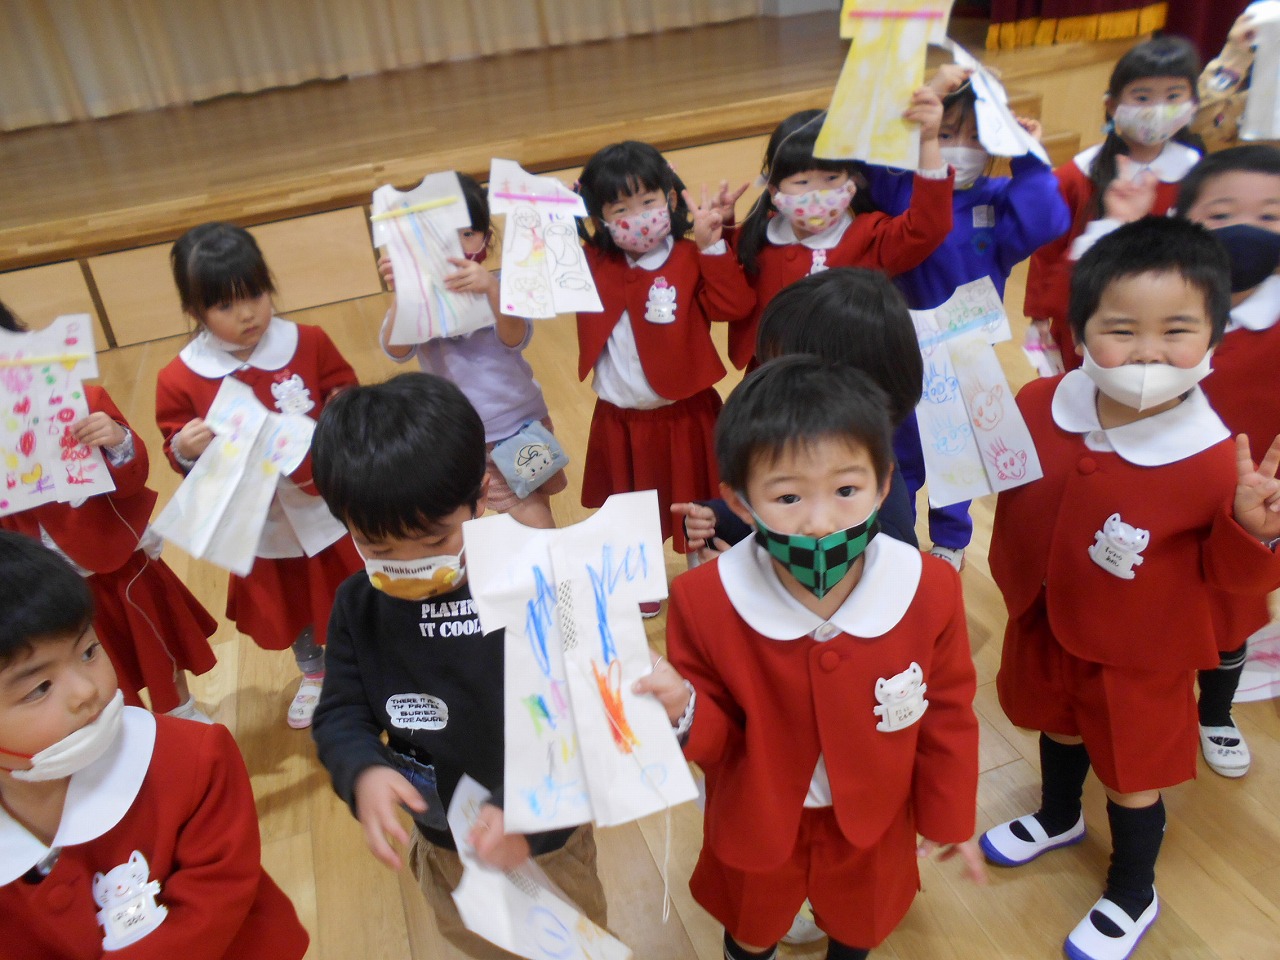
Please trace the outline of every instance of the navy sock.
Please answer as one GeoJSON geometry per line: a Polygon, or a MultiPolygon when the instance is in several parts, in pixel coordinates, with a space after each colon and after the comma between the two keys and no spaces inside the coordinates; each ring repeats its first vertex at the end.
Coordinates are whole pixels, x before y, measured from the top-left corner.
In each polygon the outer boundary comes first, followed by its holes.
{"type": "Polygon", "coordinates": [[[1232,723],[1231,710],[1233,698],[1239,683],[1246,654],[1246,647],[1243,645],[1236,650],[1220,653],[1220,665],[1214,670],[1200,671],[1198,675],[1200,690],[1198,705],[1199,723],[1203,726],[1226,726],[1232,723]]]}
{"type": "MultiPolygon", "coordinates": [[[[1135,921],[1154,899],[1155,864],[1161,847],[1166,821],[1165,807],[1161,798],[1149,807],[1135,809],[1123,807],[1108,800],[1107,811],[1111,827],[1113,848],[1104,896],[1119,906],[1135,921]]],[[[1104,935],[1116,937],[1122,933],[1109,919],[1096,912],[1090,915],[1093,923],[1104,935]]]]}
{"type": "MultiPolygon", "coordinates": [[[[1039,741],[1042,781],[1042,806],[1034,816],[1050,837],[1064,833],[1076,824],[1080,816],[1083,785],[1090,767],[1087,750],[1083,744],[1062,744],[1042,733],[1039,741]]],[[[1021,824],[1015,823],[1010,828],[1012,833],[1025,842],[1033,840],[1021,824]]]]}
{"type": "Polygon", "coordinates": [[[724,934],[724,957],[728,960],[775,960],[777,953],[777,947],[776,943],[763,952],[751,952],[746,950],[734,940],[726,930],[724,934]]]}
{"type": "Polygon", "coordinates": [[[858,948],[846,945],[829,937],[826,960],[866,960],[870,953],[870,949],[858,948]]]}

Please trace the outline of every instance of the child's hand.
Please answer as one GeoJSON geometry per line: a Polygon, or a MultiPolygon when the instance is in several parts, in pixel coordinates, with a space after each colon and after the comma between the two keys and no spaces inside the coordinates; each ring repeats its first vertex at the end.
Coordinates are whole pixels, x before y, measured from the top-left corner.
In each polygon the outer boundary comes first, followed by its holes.
{"type": "Polygon", "coordinates": [[[966,84],[974,72],[972,68],[967,68],[953,63],[941,66],[929,81],[927,85],[937,93],[940,97],[944,97],[958,90],[966,84]]]}
{"type": "Polygon", "coordinates": [[[916,90],[912,95],[910,105],[903,115],[903,119],[920,125],[921,141],[933,141],[937,140],[943,115],[943,107],[937,92],[927,85],[916,90]]]}
{"type": "Polygon", "coordinates": [[[917,849],[917,854],[920,859],[930,859],[936,852],[938,861],[946,861],[959,854],[965,865],[965,871],[971,881],[980,886],[987,885],[988,879],[984,858],[975,838],[958,844],[940,845],[933,841],[922,837],[917,849]]]}
{"type": "Polygon", "coordinates": [[[714,537],[716,522],[715,513],[711,508],[699,503],[673,503],[670,508],[672,513],[682,520],[689,550],[697,553],[700,561],[707,562],[728,549],[728,544],[714,537]]]}
{"type": "Polygon", "coordinates": [[[687,707],[691,696],[683,678],[664,657],[650,654],[654,657],[650,673],[636,681],[631,690],[638,695],[651,694],[658,699],[666,711],[672,726],[677,723],[687,707]]]}
{"type": "Polygon", "coordinates": [[[1252,460],[1247,435],[1241,434],[1236,437],[1238,482],[1234,502],[1234,518],[1251,535],[1262,541],[1267,542],[1280,538],[1280,482],[1277,478],[1277,470],[1280,466],[1280,436],[1276,437],[1260,464],[1255,467],[1252,460]]]}
{"type": "Polygon", "coordinates": [[[377,262],[377,268],[380,275],[390,290],[394,292],[395,288],[394,276],[391,259],[387,254],[380,256],[377,262]]]}
{"type": "Polygon", "coordinates": [[[375,857],[391,869],[399,871],[403,863],[391,841],[402,847],[407,847],[410,837],[400,818],[400,809],[402,805],[417,813],[426,812],[426,804],[418,790],[401,774],[389,766],[374,765],[361,772],[356,779],[354,792],[357,817],[364,831],[366,843],[375,857]]]}
{"type": "Polygon", "coordinates": [[[1227,40],[1228,45],[1243,49],[1251,48],[1257,42],[1257,26],[1255,22],[1255,12],[1247,10],[1237,18],[1229,32],[1227,40]]]}
{"type": "Polygon", "coordinates": [[[703,184],[701,190],[701,203],[695,203],[692,193],[687,188],[682,194],[689,209],[693,224],[694,239],[700,251],[705,250],[720,241],[723,230],[723,218],[719,206],[711,201],[707,186],[703,184]]]}
{"type": "Polygon", "coordinates": [[[208,447],[214,438],[214,433],[202,418],[195,418],[187,423],[174,437],[172,443],[173,449],[187,461],[193,461],[199,458],[208,447]]]}
{"type": "Polygon", "coordinates": [[[444,287],[451,292],[458,293],[485,294],[496,280],[495,275],[480,264],[464,258],[449,258],[448,262],[459,269],[444,278],[444,287]]]}
{"type": "Polygon", "coordinates": [[[1116,157],[1117,165],[1116,176],[1108,186],[1103,197],[1103,208],[1105,217],[1127,223],[1140,219],[1150,212],[1155,200],[1157,177],[1147,169],[1135,174],[1132,159],[1124,155],[1116,157]]]}
{"type": "Polygon", "coordinates": [[[723,226],[732,226],[736,221],[736,203],[750,186],[750,182],[745,182],[735,190],[730,190],[728,180],[722,180],[715,201],[715,206],[721,216],[723,226]]]}
{"type": "Polygon", "coordinates": [[[520,834],[504,835],[504,814],[502,809],[486,802],[474,822],[467,838],[478,858],[487,865],[506,871],[513,869],[529,859],[531,852],[526,838],[520,834]]]}
{"type": "Polygon", "coordinates": [[[124,442],[126,435],[124,428],[104,412],[98,411],[71,425],[72,434],[79,443],[89,446],[100,447],[114,447],[124,442]]]}
{"type": "Polygon", "coordinates": [[[1043,144],[1043,131],[1042,124],[1036,119],[1021,117],[1015,117],[1016,123],[1038,143],[1043,144]]]}

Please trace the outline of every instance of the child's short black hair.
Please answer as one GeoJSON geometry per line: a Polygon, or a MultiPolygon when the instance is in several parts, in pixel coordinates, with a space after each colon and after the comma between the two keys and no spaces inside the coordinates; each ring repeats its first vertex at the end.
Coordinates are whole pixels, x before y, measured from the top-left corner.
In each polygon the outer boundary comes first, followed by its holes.
{"type": "Polygon", "coordinates": [[[0,328],[12,332],[26,332],[29,328],[2,302],[0,302],[0,328]]]}
{"type": "Polygon", "coordinates": [[[406,373],[380,384],[353,387],[342,392],[324,407],[311,445],[315,486],[336,518],[370,539],[417,537],[463,505],[477,505],[486,464],[485,430],[480,417],[461,390],[448,380],[427,373],[406,373]]]}
{"type": "Polygon", "coordinates": [[[1072,279],[1068,318],[1076,343],[1083,343],[1085,323],[1094,315],[1106,288],[1118,280],[1142,274],[1176,274],[1204,295],[1206,311],[1212,323],[1212,345],[1220,341],[1224,333],[1230,308],[1230,263],[1224,248],[1204,227],[1182,219],[1149,216],[1128,224],[1099,240],[1076,264],[1072,279]]]}
{"type": "Polygon", "coordinates": [[[1204,156],[1181,181],[1176,208],[1177,215],[1185,218],[1198,201],[1206,185],[1215,178],[1231,173],[1254,173],[1280,177],[1280,149],[1268,144],[1250,144],[1230,148],[1204,156]]]}
{"type": "Polygon", "coordinates": [[[93,614],[93,596],[85,580],[62,558],[32,538],[8,531],[0,531],[0,668],[6,666],[18,655],[29,650],[40,640],[80,633],[91,622],[93,614]]]}
{"type": "Polygon", "coordinates": [[[763,311],[757,335],[756,355],[762,360],[789,354],[806,353],[861,369],[887,394],[891,423],[898,426],[914,409],[922,397],[923,367],[917,336],[904,298],[882,272],[845,266],[807,276],[779,292],[763,311]]]}
{"type": "Polygon", "coordinates": [[[190,229],[175,242],[170,254],[171,267],[183,310],[198,321],[209,308],[241,299],[249,299],[276,292],[273,279],[255,238],[244,228],[229,223],[209,222],[190,229]]]}
{"type": "Polygon", "coordinates": [[[603,147],[590,158],[580,174],[577,189],[596,228],[588,232],[584,220],[578,220],[579,232],[585,241],[607,253],[621,252],[608,231],[597,226],[603,219],[603,208],[621,197],[659,190],[665,195],[675,194],[671,205],[671,236],[678,239],[688,233],[692,226],[688,207],[683,195],[685,186],[668,162],[656,148],[645,142],[625,141],[603,147]]]}
{"type": "Polygon", "coordinates": [[[457,173],[473,230],[486,234],[490,233],[491,227],[491,217],[486,192],[475,178],[466,173],[457,173]]]}
{"type": "Polygon", "coordinates": [[[879,485],[887,481],[893,457],[887,395],[863,372],[851,366],[800,353],[769,360],[751,374],[731,394],[719,416],[715,431],[716,454],[722,481],[735,491],[745,491],[752,470],[760,461],[771,462],[797,444],[805,446],[828,438],[861,445],[868,451],[879,485]]]}

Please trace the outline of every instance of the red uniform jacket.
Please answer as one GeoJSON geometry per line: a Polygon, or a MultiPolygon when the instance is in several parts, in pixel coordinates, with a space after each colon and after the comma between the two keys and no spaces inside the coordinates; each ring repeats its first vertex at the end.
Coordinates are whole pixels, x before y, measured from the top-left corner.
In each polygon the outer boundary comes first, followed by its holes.
{"type": "MultiPolygon", "coordinates": [[[[931,179],[916,175],[910,205],[906,212],[894,218],[878,211],[856,215],[835,247],[825,251],[825,267],[862,267],[880,270],[893,276],[918,266],[944,241],[951,229],[953,220],[953,175],[942,179],[931,179]]],[[[781,245],[765,241],[757,256],[758,272],[747,276],[755,291],[755,307],[748,321],[729,329],[729,356],[736,367],[745,368],[755,354],[757,329],[763,311],[778,292],[812,272],[814,251],[799,242],[781,245]]]]}
{"type": "Polygon", "coordinates": [[[44,846],[0,810],[0,879],[11,881],[0,887],[0,914],[10,920],[2,951],[6,960],[89,960],[103,957],[104,929],[98,924],[93,884],[95,874],[106,874],[140,853],[148,865],[146,879],[161,884],[156,901],[169,911],[161,924],[133,945],[104,955],[121,960],[291,960],[303,956],[309,939],[288,899],[261,867],[258,821],[249,780],[235,742],[225,727],[155,716],[132,707],[125,709],[124,747],[104,782],[90,787],[73,776],[59,834],[72,833],[50,875],[33,885],[20,877],[40,857],[44,846]],[[148,724],[154,731],[154,748],[149,745],[148,724]]]}
{"type": "MultiPolygon", "coordinates": [[[[753,629],[731,603],[719,570],[726,556],[677,577],[672,586],[667,638],[670,663],[696,687],[697,699],[685,756],[704,767],[708,783],[704,839],[719,860],[740,870],[767,871],[780,865],[795,848],[804,801],[820,755],[824,758],[837,822],[852,847],[870,849],[905,808],[913,810],[918,832],[943,844],[969,840],[975,828],[978,728],[972,705],[975,683],[959,578],[948,565],[882,536],[871,544],[882,556],[914,552],[919,585],[885,561],[883,582],[869,581],[873,553],[869,552],[863,584],[871,595],[894,593],[906,610],[895,623],[876,635],[856,636],[826,626],[830,639],[821,642],[797,630],[797,639],[771,639],[753,629]],[[921,719],[889,733],[877,729],[877,682],[903,674],[915,662],[922,669],[928,705],[921,719]],[[916,586],[909,600],[900,594],[916,586]]],[[[750,539],[733,550],[757,550],[750,539]]]]}
{"type": "MultiPolygon", "coordinates": [[[[180,473],[186,473],[172,453],[172,439],[190,420],[206,416],[225,375],[232,375],[252,388],[258,400],[270,411],[304,413],[316,420],[334,391],[357,384],[356,374],[321,328],[274,318],[255,352],[243,363],[213,348],[193,353],[200,345],[200,335],[159,373],[157,384],[156,418],[171,465],[180,473]],[[296,347],[287,349],[293,337],[288,328],[296,329],[296,347]],[[198,372],[188,365],[187,356],[205,371],[198,372]],[[206,365],[210,363],[222,364],[221,369],[206,365]]],[[[310,495],[317,495],[311,480],[310,454],[289,478],[310,495]]]]}
{"type": "Polygon", "coordinates": [[[1215,410],[1234,434],[1248,434],[1253,459],[1259,463],[1280,431],[1280,321],[1269,328],[1257,331],[1241,328],[1229,331],[1215,350],[1212,360],[1213,371],[1201,384],[1215,410]]]}
{"type": "Polygon", "coordinates": [[[586,256],[604,308],[602,313],[578,313],[579,378],[583,380],[596,364],[624,310],[628,315],[644,374],[655,392],[671,401],[686,399],[717,383],[726,372],[709,334],[711,320],[738,321],[749,315],[755,298],[733,254],[703,255],[692,240],[678,238],[663,265],[652,271],[629,265],[624,253],[606,254],[587,244],[586,256]],[[675,291],[674,322],[658,323],[646,320],[650,292],[659,281],[675,291]]]}
{"type": "MultiPolygon", "coordinates": [[[[1075,239],[1081,235],[1089,222],[1099,217],[1094,208],[1094,186],[1082,164],[1090,166],[1097,152],[1096,147],[1085,151],[1055,170],[1061,192],[1071,213],[1071,226],[1067,233],[1040,248],[1030,259],[1023,311],[1030,318],[1050,321],[1051,332],[1061,351],[1065,368],[1071,370],[1079,367],[1082,361],[1074,352],[1074,341],[1067,318],[1073,263],[1070,252],[1075,239]]],[[[1158,182],[1151,215],[1163,216],[1176,202],[1184,170],[1175,180],[1158,182]]],[[[1166,148],[1172,158],[1175,154],[1182,158],[1181,151],[1194,152],[1180,144],[1172,143],[1166,148]]]]}
{"type": "MultiPolygon", "coordinates": [[[[1230,517],[1236,483],[1234,443],[1228,438],[1180,461],[1141,467],[1115,453],[1087,449],[1083,434],[1066,431],[1055,422],[1050,406],[1063,377],[1032,381],[1018,393],[1017,402],[1031,432],[1044,474],[1042,479],[999,494],[990,551],[991,570],[1012,619],[1023,615],[1044,589],[1049,621],[1058,644],[1078,658],[1111,666],[1174,670],[1216,667],[1219,658],[1211,618],[1210,585],[1238,594],[1263,593],[1280,584],[1280,560],[1230,517]],[[1149,532],[1131,579],[1122,578],[1095,562],[1091,549],[1099,547],[1110,518],[1116,515],[1127,526],[1149,532]]],[[[1066,376],[1083,379],[1081,371],[1066,376]]]]}
{"type": "MultiPolygon", "coordinates": [[[[139,540],[145,530],[158,495],[145,486],[149,468],[147,451],[140,437],[133,431],[134,459],[118,468],[107,465],[116,486],[116,491],[91,497],[77,507],[65,502],[53,502],[1,518],[0,527],[40,540],[40,526],[76,564],[94,573],[106,573],[119,569],[139,547],[139,540]]],[[[89,412],[104,412],[128,430],[130,425],[104,389],[98,386],[86,385],[85,390],[89,412]]]]}

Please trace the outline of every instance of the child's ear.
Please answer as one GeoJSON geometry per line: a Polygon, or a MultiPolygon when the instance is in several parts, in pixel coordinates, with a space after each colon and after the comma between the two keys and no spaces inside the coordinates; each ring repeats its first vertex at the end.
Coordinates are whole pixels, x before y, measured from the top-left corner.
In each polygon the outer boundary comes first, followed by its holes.
{"type": "Polygon", "coordinates": [[[679,199],[676,190],[673,188],[668,191],[666,197],[668,208],[673,211],[677,210],[679,199]]]}
{"type": "Polygon", "coordinates": [[[487,508],[487,502],[490,479],[487,470],[481,482],[474,512],[474,517],[479,517],[483,515],[487,508]]]}
{"type": "Polygon", "coordinates": [[[890,489],[895,468],[895,463],[891,460],[888,466],[886,475],[881,485],[880,494],[880,507],[882,508],[884,502],[888,495],[890,489]]]}
{"type": "Polygon", "coordinates": [[[720,493],[721,497],[729,508],[736,516],[750,527],[755,529],[755,521],[747,505],[737,492],[728,485],[720,482],[720,493]]]}
{"type": "Polygon", "coordinates": [[[1075,343],[1074,350],[1075,354],[1079,357],[1083,358],[1084,354],[1084,346],[1083,341],[1075,343]]]}

